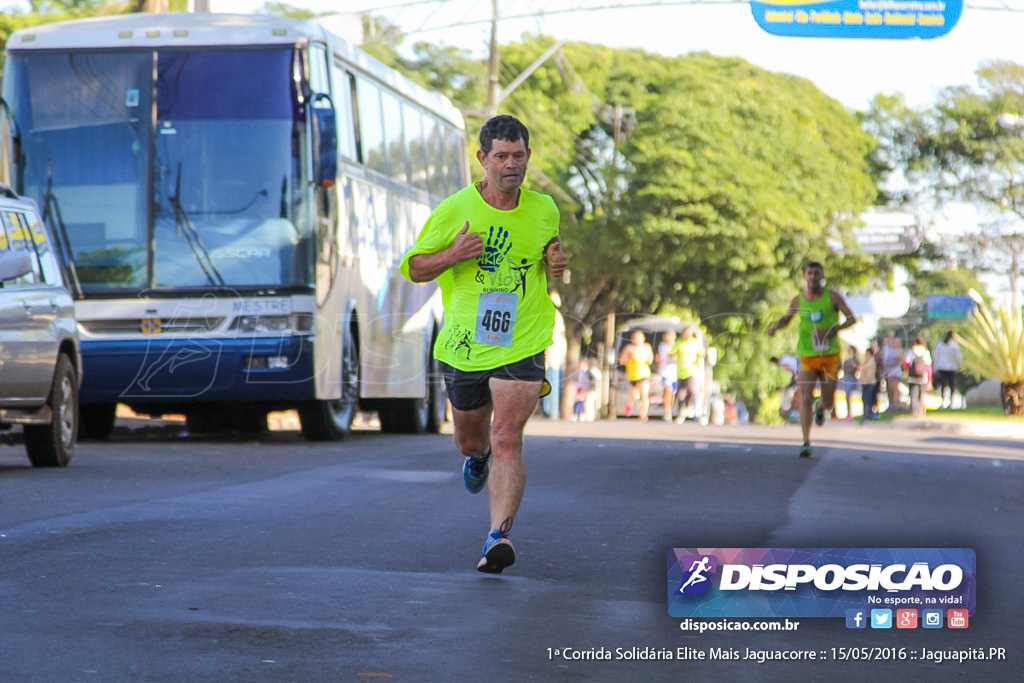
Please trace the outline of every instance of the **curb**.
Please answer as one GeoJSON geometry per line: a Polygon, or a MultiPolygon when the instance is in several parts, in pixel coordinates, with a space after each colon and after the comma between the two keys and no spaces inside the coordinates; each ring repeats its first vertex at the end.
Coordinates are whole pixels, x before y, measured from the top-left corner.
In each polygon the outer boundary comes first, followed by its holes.
{"type": "Polygon", "coordinates": [[[897,418],[891,423],[894,428],[913,430],[928,431],[993,438],[1024,439],[1024,424],[1006,424],[995,422],[978,421],[970,422],[951,421],[910,418],[897,418]]]}

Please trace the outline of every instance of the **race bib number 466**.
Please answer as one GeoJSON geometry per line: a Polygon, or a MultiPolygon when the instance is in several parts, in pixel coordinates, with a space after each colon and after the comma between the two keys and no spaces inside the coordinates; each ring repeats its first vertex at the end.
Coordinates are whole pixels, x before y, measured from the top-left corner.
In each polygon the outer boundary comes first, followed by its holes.
{"type": "Polygon", "coordinates": [[[481,295],[478,304],[475,332],[474,339],[477,343],[493,346],[510,347],[512,343],[518,302],[518,294],[502,292],[488,292],[481,295]]]}

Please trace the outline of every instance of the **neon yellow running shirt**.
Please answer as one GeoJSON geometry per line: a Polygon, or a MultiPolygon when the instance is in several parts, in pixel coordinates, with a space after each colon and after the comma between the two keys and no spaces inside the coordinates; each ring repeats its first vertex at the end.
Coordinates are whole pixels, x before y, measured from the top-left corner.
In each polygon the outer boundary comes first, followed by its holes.
{"type": "Polygon", "coordinates": [[[824,331],[839,324],[838,312],[831,302],[830,288],[826,286],[818,299],[814,301],[809,301],[804,298],[802,290],[798,295],[799,330],[798,343],[798,354],[802,357],[807,357],[838,354],[840,351],[838,335],[834,335],[825,343],[820,342],[821,334],[815,330],[824,331]]]}
{"type": "Polygon", "coordinates": [[[437,277],[445,310],[445,320],[434,347],[435,358],[463,371],[487,370],[518,361],[543,351],[552,343],[555,307],[548,293],[543,257],[545,247],[558,234],[559,212],[551,197],[521,188],[518,206],[510,211],[497,210],[486,202],[475,184],[447,198],[433,211],[412,248],[403,256],[400,267],[403,275],[409,278],[409,259],[416,254],[430,254],[449,248],[468,220],[472,231],[481,234],[485,250],[480,259],[460,262],[437,277]]]}
{"type": "Polygon", "coordinates": [[[695,336],[688,339],[678,339],[670,350],[669,354],[677,357],[677,378],[681,380],[688,379],[696,374],[700,357],[701,343],[695,336]]]}

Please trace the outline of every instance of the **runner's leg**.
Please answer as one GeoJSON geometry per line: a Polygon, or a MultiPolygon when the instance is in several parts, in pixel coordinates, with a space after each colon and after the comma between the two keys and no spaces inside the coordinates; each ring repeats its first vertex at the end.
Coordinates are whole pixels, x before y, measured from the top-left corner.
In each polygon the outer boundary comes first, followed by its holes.
{"type": "Polygon", "coordinates": [[[455,444],[459,452],[468,457],[483,457],[487,455],[491,441],[491,422],[492,404],[488,403],[487,405],[468,411],[462,411],[452,407],[455,444]]]}
{"type": "Polygon", "coordinates": [[[814,389],[819,377],[818,371],[814,370],[801,370],[799,374],[798,384],[800,397],[800,422],[804,443],[810,443],[810,436],[811,426],[813,418],[814,389]]]}
{"type": "Polygon", "coordinates": [[[838,378],[827,373],[822,373],[821,405],[827,417],[833,410],[835,406],[835,394],[838,382],[838,378]]]}
{"type": "Polygon", "coordinates": [[[490,436],[490,443],[493,453],[488,485],[489,489],[491,518],[491,529],[500,529],[505,521],[514,518],[520,506],[526,483],[526,468],[523,459],[523,433],[525,425],[535,410],[540,396],[541,382],[528,382],[491,378],[490,385],[494,409],[494,418],[490,436]]]}

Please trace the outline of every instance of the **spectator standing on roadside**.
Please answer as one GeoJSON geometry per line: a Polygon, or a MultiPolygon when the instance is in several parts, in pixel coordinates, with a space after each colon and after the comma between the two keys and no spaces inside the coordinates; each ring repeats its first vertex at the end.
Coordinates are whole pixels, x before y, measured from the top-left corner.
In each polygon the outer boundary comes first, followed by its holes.
{"type": "Polygon", "coordinates": [[[859,388],[859,384],[858,374],[860,367],[860,362],[857,350],[854,346],[849,346],[846,355],[842,363],[842,375],[839,381],[839,387],[844,393],[846,405],[846,416],[843,420],[848,422],[853,420],[852,399],[854,391],[859,388]]]}
{"type": "Polygon", "coordinates": [[[927,348],[923,336],[919,335],[914,338],[913,344],[906,354],[904,365],[908,373],[907,383],[910,395],[912,417],[925,417],[926,407],[924,403],[924,393],[931,384],[932,358],[927,348]]]}
{"type": "Polygon", "coordinates": [[[861,365],[859,379],[861,386],[863,411],[861,421],[878,419],[877,406],[877,398],[879,387],[877,372],[876,351],[877,345],[873,344],[865,353],[865,358],[861,365]]]}
{"type": "Polygon", "coordinates": [[[942,408],[952,407],[953,395],[955,391],[955,381],[956,373],[960,370],[963,360],[962,352],[951,330],[945,334],[943,338],[935,347],[933,351],[934,385],[940,394],[942,408]]]}
{"type": "Polygon", "coordinates": [[[883,341],[883,346],[881,356],[881,378],[885,381],[888,401],[888,411],[894,413],[899,411],[901,406],[901,399],[900,386],[902,379],[904,354],[901,340],[896,334],[890,334],[883,341]]]}

